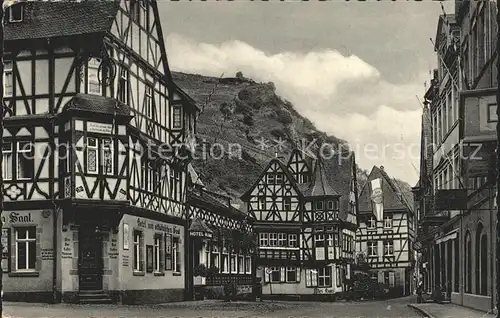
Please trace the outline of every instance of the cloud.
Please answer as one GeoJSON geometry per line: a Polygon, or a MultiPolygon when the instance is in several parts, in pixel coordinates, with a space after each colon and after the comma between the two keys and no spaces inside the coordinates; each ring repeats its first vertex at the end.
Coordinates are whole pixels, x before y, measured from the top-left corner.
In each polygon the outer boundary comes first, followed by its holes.
{"type": "Polygon", "coordinates": [[[420,120],[420,107],[414,95],[422,92],[423,88],[424,74],[412,84],[395,84],[385,81],[378,69],[354,55],[345,56],[335,50],[322,50],[305,53],[293,52],[283,52],[276,54],[268,54],[240,41],[229,41],[216,45],[204,43],[197,43],[178,34],[169,34],[166,42],[170,67],[176,71],[214,76],[220,76],[222,72],[227,76],[232,76],[240,70],[246,76],[262,82],[273,81],[279,94],[292,102],[297,110],[316,124],[319,129],[345,139],[360,149],[357,159],[363,168],[370,169],[372,165],[384,165],[389,173],[413,184],[417,176],[408,159],[416,165],[418,161],[418,151],[413,155],[406,154],[404,159],[394,158],[399,148],[410,149],[414,143],[419,144],[420,120]],[[386,151],[385,155],[369,156],[362,147],[369,144],[388,145],[394,149],[386,151]]]}

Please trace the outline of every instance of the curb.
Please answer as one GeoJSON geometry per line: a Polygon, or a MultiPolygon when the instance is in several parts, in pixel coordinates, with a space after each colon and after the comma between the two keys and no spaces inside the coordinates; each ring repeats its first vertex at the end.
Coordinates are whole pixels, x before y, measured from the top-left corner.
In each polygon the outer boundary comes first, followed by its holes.
{"type": "Polygon", "coordinates": [[[431,314],[426,310],[420,307],[416,306],[412,304],[407,304],[408,307],[414,310],[422,315],[426,318],[437,318],[431,314]]]}

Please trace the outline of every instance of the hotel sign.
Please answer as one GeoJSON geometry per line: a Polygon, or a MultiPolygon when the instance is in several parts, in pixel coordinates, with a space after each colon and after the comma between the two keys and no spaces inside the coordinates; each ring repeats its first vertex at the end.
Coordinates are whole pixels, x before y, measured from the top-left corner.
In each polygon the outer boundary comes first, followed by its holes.
{"type": "Polygon", "coordinates": [[[190,236],[195,237],[212,238],[213,236],[213,234],[209,232],[201,231],[190,231],[190,236]]]}
{"type": "Polygon", "coordinates": [[[91,121],[87,122],[87,132],[97,133],[102,134],[112,134],[112,124],[101,123],[95,122],[89,122],[91,121]]]}

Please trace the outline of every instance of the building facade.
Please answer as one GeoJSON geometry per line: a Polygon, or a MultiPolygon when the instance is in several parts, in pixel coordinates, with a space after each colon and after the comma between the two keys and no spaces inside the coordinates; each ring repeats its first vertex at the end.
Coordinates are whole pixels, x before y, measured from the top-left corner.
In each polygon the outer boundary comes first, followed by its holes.
{"type": "MultiPolygon", "coordinates": [[[[495,307],[495,235],[496,209],[494,201],[496,192],[495,171],[496,127],[498,120],[496,114],[496,92],[497,88],[496,73],[496,4],[492,2],[455,1],[455,14],[439,17],[436,45],[439,66],[432,84],[426,94],[427,104],[424,113],[429,109],[434,119],[428,128],[423,117],[422,135],[426,136],[431,130],[433,140],[422,148],[433,145],[432,170],[421,172],[420,181],[415,193],[420,203],[419,244],[424,286],[430,291],[441,289],[443,295],[454,303],[486,311],[495,307]],[[447,86],[455,87],[459,95],[452,90],[451,109],[447,100],[447,86]]],[[[428,156],[422,156],[421,167],[430,165],[428,156]]]]}
{"type": "Polygon", "coordinates": [[[350,267],[354,259],[354,236],[357,225],[357,197],[356,170],[354,154],[340,158],[322,159],[311,153],[295,149],[286,165],[279,159],[272,159],[252,187],[241,198],[247,205],[248,213],[255,219],[254,231],[258,239],[256,279],[261,281],[263,298],[331,299],[346,290],[346,278],[350,277],[350,267]]]}
{"type": "Polygon", "coordinates": [[[167,60],[156,1],[143,1],[17,2],[5,9],[4,107],[3,192],[5,203],[5,222],[2,231],[3,251],[4,291],[6,300],[83,302],[118,301],[125,303],[163,302],[184,299],[186,287],[184,249],[188,240],[185,207],[185,187],[187,162],[175,154],[189,153],[189,149],[182,145],[195,131],[194,119],[197,109],[192,100],[172,82],[167,60]]]}
{"type": "Polygon", "coordinates": [[[389,177],[382,167],[375,166],[370,173],[366,183],[361,191],[359,199],[359,227],[356,233],[356,252],[363,254],[370,268],[370,272],[374,280],[384,284],[389,290],[390,296],[406,296],[412,294],[413,284],[413,271],[414,265],[413,244],[415,236],[413,208],[408,203],[398,187],[389,177]]]}
{"type": "Polygon", "coordinates": [[[190,243],[186,253],[191,281],[186,284],[192,289],[192,299],[215,298],[224,298],[224,289],[230,285],[234,286],[236,298],[253,298],[255,281],[255,237],[253,233],[253,220],[248,214],[241,211],[232,203],[229,197],[207,190],[194,170],[190,169],[190,183],[188,187],[188,211],[190,243]],[[206,268],[206,274],[202,274],[206,268]]]}

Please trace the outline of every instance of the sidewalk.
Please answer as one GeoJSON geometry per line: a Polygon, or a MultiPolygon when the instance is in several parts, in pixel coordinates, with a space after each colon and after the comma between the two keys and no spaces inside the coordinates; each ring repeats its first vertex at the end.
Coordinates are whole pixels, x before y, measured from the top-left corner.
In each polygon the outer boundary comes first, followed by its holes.
{"type": "Polygon", "coordinates": [[[453,304],[422,303],[420,304],[408,304],[408,308],[409,307],[415,310],[420,313],[425,317],[432,318],[485,318],[492,318],[497,317],[492,313],[487,313],[468,308],[453,304]]]}

